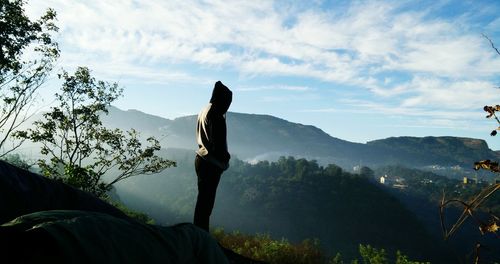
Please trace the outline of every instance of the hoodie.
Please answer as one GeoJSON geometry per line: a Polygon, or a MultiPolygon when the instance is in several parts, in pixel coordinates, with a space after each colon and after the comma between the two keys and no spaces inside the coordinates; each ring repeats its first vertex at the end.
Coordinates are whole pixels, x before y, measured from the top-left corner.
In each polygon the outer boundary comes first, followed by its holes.
{"type": "Polygon", "coordinates": [[[215,83],[215,84],[209,104],[199,113],[197,123],[196,136],[199,149],[196,152],[199,156],[223,170],[226,170],[229,166],[230,155],[228,151],[227,142],[227,131],[225,115],[232,101],[232,92],[224,85],[219,81],[215,83]]]}

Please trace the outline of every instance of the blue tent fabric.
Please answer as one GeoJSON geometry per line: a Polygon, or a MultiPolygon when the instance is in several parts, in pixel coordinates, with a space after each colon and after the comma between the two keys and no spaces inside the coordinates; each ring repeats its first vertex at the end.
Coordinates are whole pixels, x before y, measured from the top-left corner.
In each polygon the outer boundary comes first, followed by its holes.
{"type": "Polygon", "coordinates": [[[25,232],[41,229],[50,235],[55,240],[57,245],[54,245],[62,255],[61,263],[171,263],[187,264],[204,263],[210,264],[214,263],[221,264],[229,263],[222,250],[218,245],[216,240],[203,230],[191,224],[181,224],[169,227],[150,225],[118,218],[103,213],[83,211],[54,210],[56,211],[42,211],[22,216],[2,225],[2,227],[12,227],[25,232]]]}

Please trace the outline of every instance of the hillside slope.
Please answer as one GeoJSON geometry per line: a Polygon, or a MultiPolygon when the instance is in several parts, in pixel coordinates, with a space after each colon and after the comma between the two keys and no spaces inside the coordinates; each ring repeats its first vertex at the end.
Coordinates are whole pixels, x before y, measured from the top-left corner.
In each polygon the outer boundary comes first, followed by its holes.
{"type": "Polygon", "coordinates": [[[385,160],[380,161],[387,164],[394,163],[404,163],[418,165],[441,164],[439,165],[451,166],[459,164],[471,166],[476,161],[484,159],[498,159],[498,153],[489,149],[487,143],[483,140],[470,138],[450,137],[393,137],[385,139],[367,142],[367,146],[371,146],[382,152],[389,154],[385,156],[385,160]]]}
{"type": "MultiPolygon", "coordinates": [[[[337,166],[320,167],[316,162],[291,158],[282,158],[275,162],[260,162],[253,165],[237,160],[233,160],[229,169],[222,177],[212,218],[212,226],[222,226],[227,230],[238,230],[248,233],[268,233],[277,239],[284,237],[292,241],[300,241],[307,238],[318,238],[326,251],[330,254],[341,252],[347,258],[355,257],[359,244],[368,244],[386,249],[392,252],[398,249],[406,253],[412,258],[422,260],[440,260],[435,263],[445,263],[447,255],[439,241],[429,234],[417,218],[396,199],[364,177],[347,173],[337,166]]],[[[123,201],[133,208],[146,212],[162,224],[172,224],[178,222],[191,221],[196,199],[196,178],[192,169],[193,157],[188,152],[176,151],[172,157],[178,161],[178,167],[167,171],[161,175],[132,179],[118,188],[123,201]]]]}
{"type": "MultiPolygon", "coordinates": [[[[245,160],[276,160],[281,156],[294,156],[317,160],[321,164],[335,163],[345,168],[350,168],[361,163],[370,166],[401,164],[411,167],[434,165],[450,166],[459,165],[469,168],[474,161],[485,159],[499,159],[499,154],[489,148],[484,140],[467,138],[449,137],[396,137],[372,141],[365,144],[351,142],[333,137],[316,127],[309,125],[294,123],[268,115],[247,114],[229,112],[227,116],[228,132],[228,144],[233,155],[245,160]]],[[[163,147],[191,149],[196,149],[195,134],[196,116],[192,115],[169,120],[156,116],[146,114],[136,110],[123,111],[113,107],[109,115],[102,118],[107,126],[125,129],[135,128],[146,136],[155,136],[163,139],[163,147]]]]}

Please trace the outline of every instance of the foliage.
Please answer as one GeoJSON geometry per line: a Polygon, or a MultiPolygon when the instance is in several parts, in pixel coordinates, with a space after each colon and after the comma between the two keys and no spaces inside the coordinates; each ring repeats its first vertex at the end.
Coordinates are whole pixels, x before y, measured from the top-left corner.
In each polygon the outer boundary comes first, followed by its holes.
{"type": "Polygon", "coordinates": [[[149,146],[143,147],[138,134],[135,130],[124,132],[118,129],[109,129],[103,126],[101,119],[101,114],[107,114],[107,107],[121,95],[122,91],[116,83],[111,84],[103,81],[97,81],[90,73],[89,69],[80,66],[73,75],[64,72],[58,76],[64,81],[60,93],[55,94],[58,106],[52,107],[51,111],[43,114],[44,119],[35,121],[32,128],[22,131],[18,131],[15,135],[22,139],[28,139],[34,142],[41,143],[41,154],[46,155],[48,159],[39,159],[38,164],[44,176],[60,179],[71,185],[99,196],[104,196],[114,183],[137,175],[157,173],[168,167],[175,166],[175,162],[160,157],[155,154],[161,148],[158,140],[152,137],[147,139],[149,146]],[[105,181],[104,177],[107,172],[114,173],[112,180],[105,181]]]}
{"type": "Polygon", "coordinates": [[[221,244],[237,253],[250,258],[267,262],[273,264],[273,263],[286,264],[303,264],[324,263],[325,258],[320,250],[318,241],[305,240],[297,244],[292,244],[285,239],[277,240],[273,240],[268,234],[258,234],[255,236],[245,235],[239,232],[234,232],[231,234],[226,234],[223,229],[216,229],[212,234],[221,244]]]}
{"type": "Polygon", "coordinates": [[[396,200],[371,182],[366,176],[347,173],[336,165],[320,166],[314,161],[289,157],[283,157],[275,162],[260,162],[253,165],[235,162],[231,165],[233,169],[226,172],[226,180],[221,183],[221,187],[230,189],[229,193],[234,194],[221,200],[218,205],[223,206],[233,203],[239,210],[235,220],[242,224],[248,222],[247,217],[258,221],[263,230],[283,230],[274,234],[286,234],[289,238],[303,239],[312,235],[319,238],[329,247],[342,251],[349,257],[356,253],[358,243],[368,243],[393,250],[400,248],[412,253],[419,251],[431,255],[430,250],[425,244],[433,240],[426,236],[425,228],[396,200]],[[414,237],[412,242],[407,240],[408,236],[414,237]]]}
{"type": "Polygon", "coordinates": [[[327,263],[330,264],[344,264],[344,262],[342,258],[342,255],[339,253],[338,253],[327,263]]]}
{"type": "MultiPolygon", "coordinates": [[[[318,240],[305,240],[299,243],[291,243],[284,239],[278,240],[272,239],[269,234],[247,235],[237,231],[231,233],[227,233],[221,228],[213,230],[212,235],[218,240],[220,244],[246,257],[266,262],[272,264],[340,264],[347,263],[342,260],[342,255],[339,253],[332,257],[326,256],[320,247],[318,240]]],[[[407,256],[397,250],[395,261],[390,261],[385,250],[375,248],[369,245],[359,245],[359,254],[364,264],[387,264],[391,263],[400,264],[423,264],[424,262],[409,261],[407,256]]],[[[353,259],[350,263],[359,263],[357,259],[353,259]]]]}
{"type": "Polygon", "coordinates": [[[33,164],[32,164],[24,158],[19,154],[18,153],[12,154],[13,153],[5,155],[4,156],[0,158],[1,159],[11,164],[16,166],[27,170],[31,169],[33,164]]]}
{"type": "MultiPolygon", "coordinates": [[[[457,199],[465,201],[469,201],[473,199],[485,188],[492,185],[489,182],[480,180],[480,178],[467,184],[463,184],[462,180],[448,178],[431,172],[415,169],[411,169],[399,166],[384,166],[386,167],[381,167],[376,170],[376,175],[387,175],[390,177],[398,177],[403,179],[408,187],[404,192],[427,200],[433,204],[438,204],[442,201],[443,192],[451,199],[457,199]]],[[[500,196],[491,196],[482,206],[477,208],[479,210],[483,212],[491,211],[496,212],[500,212],[500,196]]]]}
{"type": "Polygon", "coordinates": [[[396,264],[418,264],[431,263],[429,262],[424,262],[412,261],[408,259],[408,257],[401,252],[399,251],[397,251],[396,254],[396,264]]]}
{"type": "Polygon", "coordinates": [[[384,249],[379,250],[370,246],[370,245],[365,246],[360,244],[359,249],[359,250],[363,263],[368,264],[381,264],[388,263],[387,255],[384,249]]]}
{"type": "Polygon", "coordinates": [[[360,168],[360,170],[359,174],[369,179],[373,179],[374,177],[374,172],[371,168],[364,166],[360,168]]]}
{"type": "Polygon", "coordinates": [[[145,213],[130,209],[122,203],[108,198],[107,197],[106,201],[114,206],[119,209],[131,218],[143,223],[148,224],[155,224],[155,221],[150,216],[145,213]]]}
{"type": "Polygon", "coordinates": [[[396,137],[372,141],[366,144],[378,150],[371,153],[373,159],[388,155],[390,158],[382,160],[377,164],[408,164],[408,166],[416,167],[425,166],[432,164],[439,164],[445,166],[452,166],[457,165],[469,167],[471,163],[480,159],[494,158],[498,155],[493,151],[489,149],[487,144],[484,140],[442,136],[444,137],[396,137]]]}
{"type": "Polygon", "coordinates": [[[59,51],[57,43],[53,41],[52,36],[59,29],[55,26],[56,12],[50,8],[37,20],[32,21],[25,13],[24,8],[25,0],[0,0],[0,7],[0,93],[0,156],[4,156],[19,147],[23,141],[16,142],[12,141],[12,146],[7,147],[7,141],[15,130],[30,117],[38,88],[44,83],[59,55],[59,51]],[[30,59],[25,61],[24,54],[30,53],[30,59]]]}
{"type": "Polygon", "coordinates": [[[359,244],[359,251],[362,261],[362,263],[367,264],[387,264],[391,263],[400,264],[420,264],[431,263],[427,262],[409,261],[407,256],[403,254],[398,250],[396,253],[396,258],[395,262],[390,261],[387,256],[387,252],[383,249],[378,249],[373,247],[369,245],[363,245],[359,244]]]}
{"type": "MultiPolygon", "coordinates": [[[[434,245],[435,240],[429,236],[424,227],[399,201],[364,176],[348,173],[336,165],[320,166],[317,162],[289,157],[283,157],[273,162],[264,161],[250,164],[234,158],[231,162],[230,168],[224,173],[218,188],[217,199],[212,218],[211,223],[233,230],[236,229],[248,233],[266,232],[275,237],[286,237],[292,241],[300,241],[312,237],[320,239],[327,254],[342,252],[344,257],[352,258],[357,254],[360,243],[384,248],[390,252],[394,252],[399,249],[407,253],[411,257],[418,255],[431,259],[439,259],[446,255],[441,250],[440,245],[434,245]]],[[[196,196],[196,178],[193,168],[193,151],[177,151],[169,150],[169,154],[178,162],[178,166],[164,174],[148,178],[136,178],[126,183],[126,191],[137,195],[123,197],[123,201],[133,208],[141,210],[152,216],[158,223],[167,224],[191,220],[196,196]],[[140,199],[142,193],[148,194],[155,203],[140,199]]]]}

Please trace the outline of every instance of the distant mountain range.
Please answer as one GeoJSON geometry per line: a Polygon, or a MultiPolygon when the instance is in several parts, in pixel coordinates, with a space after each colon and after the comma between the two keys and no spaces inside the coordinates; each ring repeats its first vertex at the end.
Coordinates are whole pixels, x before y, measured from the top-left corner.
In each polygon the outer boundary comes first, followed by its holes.
{"type": "MultiPolygon", "coordinates": [[[[459,165],[468,168],[472,167],[473,162],[484,159],[499,160],[500,154],[490,149],[485,141],[480,139],[452,137],[395,137],[367,142],[366,144],[356,143],[333,137],[316,127],[292,122],[268,115],[247,114],[229,112],[227,116],[228,132],[228,142],[231,154],[241,159],[249,161],[264,160],[275,160],[281,156],[294,156],[317,160],[321,164],[334,163],[346,168],[351,168],[356,165],[377,166],[393,164],[400,164],[409,167],[420,167],[432,165],[449,166],[459,165]]],[[[181,117],[171,120],[134,110],[123,111],[115,107],[111,107],[108,115],[103,117],[104,125],[125,129],[133,128],[139,131],[145,136],[155,136],[162,139],[162,147],[171,148],[196,149],[195,134],[196,119],[195,115],[181,117]]]]}

